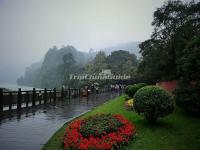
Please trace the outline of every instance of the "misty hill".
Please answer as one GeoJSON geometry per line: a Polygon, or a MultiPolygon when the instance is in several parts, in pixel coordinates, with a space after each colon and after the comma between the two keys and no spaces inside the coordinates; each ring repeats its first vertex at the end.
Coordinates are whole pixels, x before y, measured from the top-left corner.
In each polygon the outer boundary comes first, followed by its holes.
{"type": "Polygon", "coordinates": [[[133,54],[134,54],[138,57],[142,56],[139,54],[139,49],[138,44],[139,46],[140,42],[128,42],[126,43],[119,44],[109,47],[105,48],[104,47],[103,52],[104,50],[107,55],[111,54],[111,52],[118,50],[124,50],[128,51],[133,54]]]}
{"type": "Polygon", "coordinates": [[[72,46],[69,46],[63,47],[59,49],[58,50],[56,46],[53,46],[55,47],[49,49],[45,56],[42,66],[42,69],[48,69],[53,68],[63,63],[63,56],[66,54],[71,53],[73,56],[75,60],[77,65],[81,65],[82,66],[87,63],[87,62],[89,58],[88,54],[84,52],[79,51],[72,46]]]}
{"type": "MultiPolygon", "coordinates": [[[[69,84],[67,80],[66,81],[66,77],[70,75],[70,74],[79,73],[84,70],[85,65],[93,60],[98,52],[92,49],[88,52],[90,53],[83,52],[78,50],[72,46],[66,46],[58,49],[55,45],[54,47],[50,48],[45,55],[41,61],[33,64],[29,67],[27,67],[24,76],[21,77],[17,79],[17,83],[20,85],[30,86],[35,87],[42,88],[46,87],[47,88],[51,88],[58,87],[64,84],[69,84]]],[[[140,56],[138,52],[139,52],[139,50],[138,46],[139,42],[127,42],[129,43],[120,44],[107,48],[103,49],[107,56],[111,54],[114,51],[120,50],[124,50],[128,51],[133,54],[134,54],[138,57],[140,56]]]]}
{"type": "Polygon", "coordinates": [[[65,66],[65,68],[63,67],[63,57],[68,54],[72,54],[75,64],[74,68],[78,67],[80,68],[84,66],[90,59],[92,59],[88,53],[83,52],[79,51],[75,48],[73,46],[69,46],[63,47],[59,49],[55,46],[54,47],[49,49],[45,55],[43,61],[36,63],[32,64],[31,66],[26,68],[25,75],[17,79],[17,83],[20,85],[32,86],[37,87],[43,88],[44,87],[50,87],[48,88],[57,87],[59,84],[59,80],[61,83],[62,77],[61,78],[63,72],[66,68],[70,68],[70,66],[65,66]]]}

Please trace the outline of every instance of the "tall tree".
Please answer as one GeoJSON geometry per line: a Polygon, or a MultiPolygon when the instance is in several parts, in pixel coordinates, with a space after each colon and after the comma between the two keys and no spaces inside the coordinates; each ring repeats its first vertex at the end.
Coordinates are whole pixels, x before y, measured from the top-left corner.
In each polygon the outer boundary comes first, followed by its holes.
{"type": "Polygon", "coordinates": [[[107,60],[105,52],[101,51],[97,53],[94,59],[95,60],[93,60],[85,66],[86,72],[89,73],[93,74],[98,73],[99,73],[103,70],[101,69],[107,69],[107,65],[106,58],[107,60]]]}
{"type": "Polygon", "coordinates": [[[127,51],[121,50],[117,50],[119,51],[115,51],[111,53],[112,54],[107,57],[108,66],[112,71],[112,73],[117,74],[132,74],[136,71],[137,63],[137,57],[133,54],[131,54],[127,51]]]}
{"type": "Polygon", "coordinates": [[[165,3],[162,7],[157,9],[154,13],[154,19],[152,23],[154,27],[154,31],[150,39],[141,43],[140,46],[141,49],[140,52],[142,54],[143,58],[138,70],[146,75],[145,76],[152,80],[169,80],[179,78],[179,75],[177,71],[177,60],[184,55],[183,50],[189,41],[195,36],[200,35],[200,2],[196,3],[193,1],[189,3],[185,3],[179,0],[177,1],[169,1],[165,3]]]}

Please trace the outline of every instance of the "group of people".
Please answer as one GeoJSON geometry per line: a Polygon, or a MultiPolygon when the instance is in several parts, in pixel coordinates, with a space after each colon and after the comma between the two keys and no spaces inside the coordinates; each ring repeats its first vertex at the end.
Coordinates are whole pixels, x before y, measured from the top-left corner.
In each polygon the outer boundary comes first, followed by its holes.
{"type": "Polygon", "coordinates": [[[110,87],[110,91],[113,92],[119,93],[123,91],[125,87],[123,84],[111,84],[110,87]]]}
{"type": "Polygon", "coordinates": [[[90,86],[85,86],[85,87],[81,89],[82,94],[80,95],[84,96],[88,96],[92,93],[94,93],[98,94],[99,92],[99,87],[97,86],[92,85],[90,86]]]}
{"type": "MultiPolygon", "coordinates": [[[[125,87],[125,85],[121,84],[111,84],[109,85],[108,85],[101,89],[102,90],[109,91],[113,93],[122,93],[124,91],[125,87]]],[[[90,86],[85,86],[85,87],[81,89],[82,96],[88,96],[92,93],[98,94],[100,93],[99,86],[95,85],[88,85],[90,86]]]]}

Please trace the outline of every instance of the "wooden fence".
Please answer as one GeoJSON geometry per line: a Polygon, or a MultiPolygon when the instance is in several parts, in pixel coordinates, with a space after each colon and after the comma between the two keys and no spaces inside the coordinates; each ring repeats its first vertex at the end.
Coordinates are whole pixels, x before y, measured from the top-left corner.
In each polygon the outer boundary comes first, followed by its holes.
{"type": "Polygon", "coordinates": [[[4,90],[0,88],[0,112],[1,114],[6,109],[3,108],[7,108],[6,110],[7,110],[10,111],[14,109],[21,110],[21,108],[24,108],[33,107],[37,105],[46,104],[54,102],[54,103],[58,100],[63,100],[64,98],[79,97],[81,92],[80,93],[80,89],[70,89],[64,90],[63,88],[60,90],[56,90],[56,88],[50,90],[45,88],[44,90],[37,90],[34,88],[30,91],[22,91],[20,87],[18,90],[19,91],[2,91],[4,90]]]}

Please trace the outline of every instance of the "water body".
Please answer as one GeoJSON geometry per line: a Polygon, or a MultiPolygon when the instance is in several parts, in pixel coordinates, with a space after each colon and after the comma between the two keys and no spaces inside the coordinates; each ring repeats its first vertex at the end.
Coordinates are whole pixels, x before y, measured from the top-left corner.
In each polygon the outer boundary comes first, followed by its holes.
{"type": "Polygon", "coordinates": [[[26,111],[15,113],[9,114],[3,117],[0,122],[0,150],[40,150],[43,146],[48,140],[63,124],[77,116],[90,110],[95,107],[100,105],[104,103],[108,100],[113,98],[117,96],[117,94],[104,93],[100,94],[94,95],[88,98],[80,98],[68,100],[60,101],[54,105],[39,106],[34,109],[29,109],[26,111]]]}
{"type": "MultiPolygon", "coordinates": [[[[33,90],[33,87],[27,86],[23,86],[12,83],[0,83],[0,88],[3,88],[13,91],[19,90],[17,89],[20,88],[23,90],[33,90]]],[[[40,88],[35,88],[38,89],[40,88]]]]}

